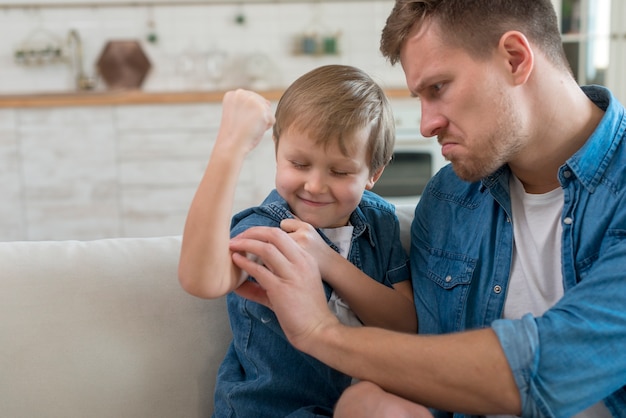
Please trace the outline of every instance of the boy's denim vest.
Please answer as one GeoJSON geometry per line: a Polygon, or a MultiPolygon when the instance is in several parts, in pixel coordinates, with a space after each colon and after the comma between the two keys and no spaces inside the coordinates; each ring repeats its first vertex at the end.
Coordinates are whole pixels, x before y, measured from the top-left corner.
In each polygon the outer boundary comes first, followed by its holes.
{"type": "MultiPolygon", "coordinates": [[[[231,293],[227,297],[229,315],[234,338],[219,370],[215,396],[215,418],[227,417],[260,418],[332,416],[332,408],[345,388],[351,384],[351,378],[327,366],[313,358],[293,348],[287,340],[273,312],[269,309],[231,293]]],[[[350,221],[354,228],[352,243],[348,260],[373,279],[388,286],[410,278],[407,256],[401,245],[399,234],[399,225],[393,206],[376,195],[366,191],[358,207],[351,215],[350,221]]],[[[279,227],[281,220],[292,217],[286,202],[274,190],[260,206],[245,210],[234,217],[231,226],[231,237],[236,235],[253,226],[268,226],[279,227]]],[[[333,290],[325,284],[327,300],[333,290]]],[[[327,243],[337,250],[335,246],[322,234],[327,243]]]]}

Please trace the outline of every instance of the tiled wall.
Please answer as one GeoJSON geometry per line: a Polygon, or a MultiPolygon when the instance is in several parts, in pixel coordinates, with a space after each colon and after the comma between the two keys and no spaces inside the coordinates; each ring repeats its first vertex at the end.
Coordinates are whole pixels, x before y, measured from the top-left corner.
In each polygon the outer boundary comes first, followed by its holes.
{"type": "MultiPolygon", "coordinates": [[[[74,89],[74,78],[68,61],[44,65],[18,65],[13,54],[28,41],[56,40],[66,48],[69,30],[76,29],[82,38],[85,69],[88,75],[95,75],[94,65],[107,40],[140,40],[153,66],[142,89],[149,91],[172,91],[245,87],[256,89],[284,87],[305,72],[320,65],[334,63],[355,65],[366,70],[385,87],[403,87],[404,79],[400,68],[390,66],[380,55],[378,47],[380,33],[394,0],[331,2],[315,0],[310,2],[277,2],[171,6],[0,8],[0,94],[70,91],[74,89]],[[298,36],[313,33],[338,35],[339,54],[333,55],[303,55],[294,53],[294,41],[298,36]],[[226,56],[227,76],[218,82],[211,79],[206,69],[210,53],[217,51],[226,56]],[[254,70],[259,68],[259,57],[268,59],[270,69],[265,76],[253,81],[246,77],[245,70],[252,61],[254,70]],[[146,38],[152,30],[159,42],[151,43],[146,38]]],[[[0,109],[0,188],[4,197],[0,205],[0,240],[85,239],[126,236],[155,236],[181,233],[187,209],[208,158],[219,120],[220,104],[113,106],[76,108],[0,109]]],[[[257,204],[273,186],[273,147],[270,139],[252,153],[240,178],[234,210],[257,204]]],[[[106,88],[101,81],[97,89],[106,88]]]]}
{"type": "Polygon", "coordinates": [[[23,45],[45,39],[55,39],[59,44],[66,45],[69,31],[75,28],[83,39],[84,67],[88,75],[95,75],[94,66],[107,40],[138,39],[154,66],[143,87],[147,90],[176,90],[226,88],[247,84],[251,88],[280,87],[288,84],[301,74],[317,66],[329,63],[342,63],[358,66],[367,71],[386,87],[404,86],[404,79],[400,68],[390,66],[381,56],[378,50],[380,32],[394,0],[335,1],[329,2],[314,0],[309,3],[270,2],[258,4],[232,1],[233,4],[165,6],[27,8],[0,8],[0,25],[2,32],[0,39],[0,93],[54,91],[72,89],[74,85],[70,64],[66,62],[37,66],[16,65],[14,57],[15,50],[23,45]],[[338,34],[339,55],[294,55],[294,39],[303,34],[314,32],[320,34],[338,34]],[[213,51],[225,52],[230,69],[226,78],[217,85],[206,71],[209,54],[213,51]],[[252,59],[258,59],[259,53],[268,58],[270,70],[263,79],[252,82],[241,74],[252,59]],[[157,35],[157,43],[148,43],[147,35],[152,32],[157,35]],[[236,19],[243,16],[243,24],[236,19]]]}
{"type": "MultiPolygon", "coordinates": [[[[0,203],[0,241],[25,240],[96,239],[101,238],[173,235],[181,234],[188,209],[209,157],[220,119],[220,104],[194,104],[43,108],[25,109],[0,109],[0,188],[4,196],[0,203]]],[[[235,212],[259,203],[274,185],[273,143],[269,134],[249,156],[239,177],[234,204],[235,212]]]]}

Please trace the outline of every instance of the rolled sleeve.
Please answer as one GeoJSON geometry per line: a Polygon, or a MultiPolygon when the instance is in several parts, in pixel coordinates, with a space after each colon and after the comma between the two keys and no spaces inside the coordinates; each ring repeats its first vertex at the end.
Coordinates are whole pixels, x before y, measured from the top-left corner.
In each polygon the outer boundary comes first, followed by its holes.
{"type": "Polygon", "coordinates": [[[520,393],[522,409],[522,416],[546,416],[545,411],[539,405],[534,397],[530,395],[532,378],[537,368],[539,361],[539,334],[535,318],[529,314],[518,320],[511,320],[503,319],[497,320],[492,323],[492,327],[499,339],[501,345],[513,374],[515,381],[520,393]]]}

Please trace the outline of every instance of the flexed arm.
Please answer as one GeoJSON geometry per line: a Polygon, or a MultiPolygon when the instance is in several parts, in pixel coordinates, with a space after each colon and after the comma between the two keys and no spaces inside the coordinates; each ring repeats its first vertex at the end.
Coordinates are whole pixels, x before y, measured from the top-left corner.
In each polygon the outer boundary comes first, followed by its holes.
{"type": "Polygon", "coordinates": [[[191,294],[205,298],[215,298],[226,294],[238,286],[246,277],[232,262],[229,248],[230,232],[230,221],[232,214],[235,189],[244,160],[247,154],[258,145],[264,134],[275,123],[269,101],[254,92],[243,90],[234,90],[226,93],[223,100],[222,116],[217,138],[206,169],[192,202],[185,225],[178,269],[179,280],[183,288],[191,294]]]}

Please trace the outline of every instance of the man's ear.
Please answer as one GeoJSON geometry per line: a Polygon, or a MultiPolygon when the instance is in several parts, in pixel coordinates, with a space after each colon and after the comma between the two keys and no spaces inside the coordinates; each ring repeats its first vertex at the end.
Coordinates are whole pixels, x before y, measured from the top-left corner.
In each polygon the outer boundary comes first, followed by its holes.
{"type": "Polygon", "coordinates": [[[524,84],[529,78],[534,66],[534,55],[532,47],[530,43],[524,34],[518,31],[509,31],[502,35],[498,47],[498,51],[505,57],[513,82],[517,85],[524,84]]]}
{"type": "Polygon", "coordinates": [[[382,174],[383,172],[385,167],[383,166],[371,175],[368,181],[365,186],[366,190],[371,190],[382,174]]]}

